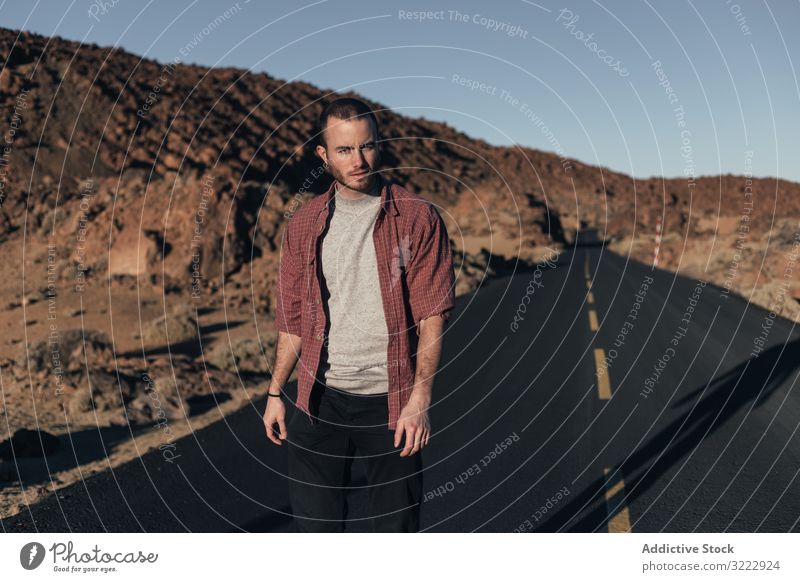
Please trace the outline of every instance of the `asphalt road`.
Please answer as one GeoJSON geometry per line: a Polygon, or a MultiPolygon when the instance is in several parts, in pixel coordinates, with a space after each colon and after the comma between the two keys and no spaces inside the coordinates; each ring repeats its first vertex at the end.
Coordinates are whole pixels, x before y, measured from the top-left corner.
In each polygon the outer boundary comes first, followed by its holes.
{"type": "MultiPolygon", "coordinates": [[[[447,335],[431,416],[435,434],[423,452],[424,469],[423,531],[540,532],[800,532],[800,395],[796,389],[800,359],[800,329],[718,288],[629,261],[594,243],[577,246],[538,270],[487,282],[475,293],[459,298],[447,335]],[[759,338],[766,339],[759,357],[751,357],[759,338]]],[[[67,488],[2,523],[3,531],[289,531],[291,519],[286,482],[286,446],[276,447],[266,440],[261,422],[264,399],[176,443],[180,458],[169,464],[158,451],[67,488]]],[[[368,531],[364,467],[355,461],[347,531],[368,531]]]]}

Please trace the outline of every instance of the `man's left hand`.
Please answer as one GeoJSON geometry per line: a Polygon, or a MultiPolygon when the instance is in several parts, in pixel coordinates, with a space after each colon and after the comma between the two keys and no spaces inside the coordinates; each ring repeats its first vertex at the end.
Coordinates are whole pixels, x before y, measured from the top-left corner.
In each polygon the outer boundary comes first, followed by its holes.
{"type": "Polygon", "coordinates": [[[394,446],[398,447],[405,431],[405,445],[400,454],[401,458],[415,454],[428,443],[430,431],[430,423],[427,410],[429,405],[429,399],[419,396],[412,392],[409,400],[401,412],[398,420],[394,438],[394,446]]]}

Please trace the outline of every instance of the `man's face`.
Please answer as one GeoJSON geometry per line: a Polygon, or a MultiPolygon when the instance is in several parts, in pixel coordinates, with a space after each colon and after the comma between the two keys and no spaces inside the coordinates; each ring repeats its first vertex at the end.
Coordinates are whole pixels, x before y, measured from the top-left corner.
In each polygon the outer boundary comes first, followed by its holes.
{"type": "Polygon", "coordinates": [[[328,170],[338,182],[350,189],[364,193],[371,192],[374,182],[379,178],[374,173],[380,161],[380,157],[377,140],[370,119],[362,117],[344,120],[334,117],[329,117],[325,131],[325,142],[327,147],[317,146],[318,155],[328,164],[328,170]]]}

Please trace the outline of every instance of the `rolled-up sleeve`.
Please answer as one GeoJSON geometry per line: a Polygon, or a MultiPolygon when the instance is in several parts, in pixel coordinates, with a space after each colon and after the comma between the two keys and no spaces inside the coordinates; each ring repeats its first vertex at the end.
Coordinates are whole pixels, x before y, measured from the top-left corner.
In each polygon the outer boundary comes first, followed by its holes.
{"type": "Polygon", "coordinates": [[[285,227],[281,249],[278,282],[276,317],[276,329],[301,337],[301,313],[303,298],[303,270],[293,227],[291,221],[285,227]]]}
{"type": "Polygon", "coordinates": [[[450,316],[450,311],[455,305],[455,280],[453,266],[452,250],[446,227],[439,213],[432,205],[428,205],[424,220],[419,221],[414,237],[416,245],[406,272],[406,277],[409,293],[409,301],[412,315],[419,334],[419,321],[434,315],[440,315],[447,321],[450,316]]]}

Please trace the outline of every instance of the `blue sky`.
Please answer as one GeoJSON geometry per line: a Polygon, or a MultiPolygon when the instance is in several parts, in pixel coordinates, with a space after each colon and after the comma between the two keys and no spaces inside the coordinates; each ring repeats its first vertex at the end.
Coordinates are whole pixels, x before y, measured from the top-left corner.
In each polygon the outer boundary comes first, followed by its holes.
{"type": "Polygon", "coordinates": [[[520,143],[640,177],[751,173],[800,181],[800,87],[798,83],[800,2],[729,0],[564,2],[507,0],[490,3],[473,1],[387,1],[131,0],[0,0],[0,25],[107,46],[113,45],[158,60],[247,68],[287,80],[303,80],[328,90],[354,90],[402,114],[445,122],[466,133],[498,145],[520,143]]]}

